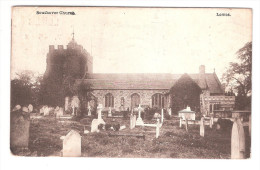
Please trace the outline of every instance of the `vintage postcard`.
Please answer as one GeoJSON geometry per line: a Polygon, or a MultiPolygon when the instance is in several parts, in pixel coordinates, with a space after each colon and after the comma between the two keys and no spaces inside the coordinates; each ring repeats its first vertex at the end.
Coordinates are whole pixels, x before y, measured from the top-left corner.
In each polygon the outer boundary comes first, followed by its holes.
{"type": "Polygon", "coordinates": [[[11,100],[10,149],[13,155],[36,157],[58,157],[137,158],[238,159],[251,159],[251,126],[252,28],[252,9],[246,8],[193,8],[105,7],[27,7],[17,6],[12,8],[11,71],[11,100]]]}

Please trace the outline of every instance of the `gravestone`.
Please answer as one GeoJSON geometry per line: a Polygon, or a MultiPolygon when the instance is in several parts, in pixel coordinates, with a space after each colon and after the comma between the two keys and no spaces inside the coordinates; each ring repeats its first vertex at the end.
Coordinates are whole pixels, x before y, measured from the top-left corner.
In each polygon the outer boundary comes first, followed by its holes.
{"type": "Polygon", "coordinates": [[[138,112],[138,117],[136,123],[137,126],[143,126],[144,124],[143,119],[142,121],[141,114],[142,108],[140,104],[139,103],[138,112]]]}
{"type": "Polygon", "coordinates": [[[170,106],[168,109],[168,113],[171,117],[172,116],[172,112],[170,106]]]}
{"type": "Polygon", "coordinates": [[[91,116],[91,107],[88,102],[88,116],[91,116]]]}
{"type": "Polygon", "coordinates": [[[63,108],[59,108],[59,109],[56,113],[56,118],[58,118],[62,116],[63,116],[64,110],[63,112],[63,108]]]}
{"type": "Polygon", "coordinates": [[[92,121],[91,128],[91,132],[99,132],[98,126],[101,124],[105,125],[105,123],[103,119],[102,118],[102,110],[103,108],[102,104],[99,104],[97,108],[98,115],[98,119],[93,119],[92,121]]]}
{"type": "Polygon", "coordinates": [[[164,109],[162,109],[161,112],[161,124],[163,124],[164,118],[164,109]]]}
{"type": "Polygon", "coordinates": [[[249,136],[251,136],[251,115],[249,115],[249,126],[248,124],[249,128],[249,136]]]}
{"type": "Polygon", "coordinates": [[[43,106],[43,112],[44,116],[48,116],[49,114],[49,110],[48,106],[43,106]]]}
{"type": "Polygon", "coordinates": [[[185,128],[188,133],[188,118],[187,120],[185,116],[184,121],[185,119],[185,128]]]}
{"type": "Polygon", "coordinates": [[[26,107],[22,107],[22,111],[28,113],[29,113],[29,109],[26,107]]]}
{"type": "Polygon", "coordinates": [[[66,112],[68,110],[69,106],[69,97],[65,97],[65,106],[64,107],[66,112]]]}
{"type": "Polygon", "coordinates": [[[81,156],[81,137],[79,133],[76,131],[72,130],[64,137],[63,142],[63,157],[77,157],[81,156]]]}
{"type": "Polygon", "coordinates": [[[160,116],[160,114],[159,113],[155,113],[154,116],[154,118],[159,118],[160,116]]]}
{"type": "Polygon", "coordinates": [[[136,124],[136,115],[133,115],[133,128],[135,128],[136,124]]]}
{"type": "Polygon", "coordinates": [[[212,116],[210,116],[210,127],[211,129],[214,123],[214,117],[212,116]]]}
{"type": "Polygon", "coordinates": [[[98,125],[99,127],[99,123],[98,119],[93,119],[91,125],[91,132],[99,132],[98,125]]]}
{"type": "Polygon", "coordinates": [[[136,124],[135,120],[136,122],[136,116],[131,114],[130,117],[130,129],[133,129],[135,126],[135,122],[136,124]]]}
{"type": "Polygon", "coordinates": [[[28,148],[29,138],[30,119],[27,115],[27,117],[25,116],[21,113],[11,113],[11,127],[10,132],[11,130],[10,139],[11,149],[20,148],[28,148]]]}
{"type": "Polygon", "coordinates": [[[133,115],[131,113],[130,118],[130,129],[133,129],[133,115]]]}
{"type": "Polygon", "coordinates": [[[159,119],[157,118],[156,131],[156,138],[158,138],[159,137],[160,127],[159,119]]]}
{"type": "Polygon", "coordinates": [[[105,123],[103,119],[102,120],[102,115],[103,105],[101,104],[99,104],[97,108],[98,115],[98,119],[100,123],[105,123]]]}
{"type": "Polygon", "coordinates": [[[205,129],[204,121],[204,117],[202,117],[200,123],[200,136],[204,137],[205,129]]]}
{"type": "Polygon", "coordinates": [[[17,111],[21,109],[21,106],[20,105],[16,105],[13,109],[12,111],[15,112],[13,111],[17,111]]]}
{"type": "Polygon", "coordinates": [[[109,107],[108,116],[111,117],[112,115],[112,111],[111,107],[109,107]]]}
{"type": "Polygon", "coordinates": [[[182,118],[180,118],[180,124],[179,126],[181,129],[182,125],[182,118]]]}
{"type": "Polygon", "coordinates": [[[33,111],[33,107],[30,103],[28,106],[29,113],[31,113],[33,111]]]}
{"type": "Polygon", "coordinates": [[[73,96],[71,103],[72,109],[72,113],[73,117],[75,115],[77,115],[78,109],[80,104],[80,100],[79,100],[78,96],[73,96]]]}
{"type": "Polygon", "coordinates": [[[112,115],[112,111],[111,107],[109,107],[108,114],[109,117],[113,116],[112,115]]]}
{"type": "Polygon", "coordinates": [[[243,125],[240,119],[239,118],[235,118],[232,129],[231,140],[231,159],[244,159],[245,157],[245,137],[243,125]]]}

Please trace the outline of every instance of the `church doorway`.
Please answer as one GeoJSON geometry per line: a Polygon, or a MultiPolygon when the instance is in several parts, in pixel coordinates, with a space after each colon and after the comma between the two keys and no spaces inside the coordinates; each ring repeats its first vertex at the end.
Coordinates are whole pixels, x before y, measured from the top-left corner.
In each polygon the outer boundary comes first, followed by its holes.
{"type": "Polygon", "coordinates": [[[135,93],[131,95],[131,108],[133,108],[138,107],[138,106],[140,103],[140,95],[136,93],[135,93]]]}

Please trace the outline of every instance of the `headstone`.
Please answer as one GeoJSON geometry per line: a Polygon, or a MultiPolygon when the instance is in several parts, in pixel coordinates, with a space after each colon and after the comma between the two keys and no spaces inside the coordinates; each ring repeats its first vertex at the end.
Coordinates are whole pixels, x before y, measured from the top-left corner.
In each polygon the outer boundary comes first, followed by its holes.
{"type": "Polygon", "coordinates": [[[22,107],[22,111],[28,113],[29,113],[29,109],[26,107],[22,107]]]}
{"type": "Polygon", "coordinates": [[[245,157],[245,137],[243,125],[240,119],[238,118],[237,117],[234,121],[232,129],[231,140],[231,159],[244,159],[245,157]]]}
{"type": "Polygon", "coordinates": [[[164,109],[162,109],[161,112],[161,124],[163,124],[164,118],[164,109]]]}
{"type": "Polygon", "coordinates": [[[160,127],[159,119],[157,119],[156,130],[156,138],[158,138],[159,137],[160,127]]]}
{"type": "Polygon", "coordinates": [[[214,123],[214,117],[212,116],[210,116],[210,127],[211,129],[214,123]]]}
{"type": "Polygon", "coordinates": [[[91,107],[88,101],[88,116],[91,116],[91,107]]]}
{"type": "Polygon", "coordinates": [[[63,108],[59,108],[59,109],[56,113],[56,117],[58,118],[62,116],[63,116],[64,110],[63,112],[63,108]]]}
{"type": "Polygon", "coordinates": [[[109,107],[108,116],[111,117],[112,115],[112,111],[111,107],[109,107]]]}
{"type": "Polygon", "coordinates": [[[30,103],[28,106],[29,113],[31,113],[33,111],[33,107],[30,103]]]}
{"type": "Polygon", "coordinates": [[[170,107],[169,106],[168,113],[171,117],[172,116],[172,112],[170,107]]]}
{"type": "Polygon", "coordinates": [[[159,113],[155,113],[154,116],[154,118],[159,118],[160,116],[160,114],[159,113]]]}
{"type": "Polygon", "coordinates": [[[133,115],[131,113],[130,118],[130,129],[133,129],[133,123],[134,119],[133,121],[133,115]]]}
{"type": "Polygon", "coordinates": [[[13,109],[12,111],[15,112],[13,111],[17,111],[21,109],[21,106],[20,105],[16,105],[13,109]]]}
{"type": "Polygon", "coordinates": [[[124,125],[119,127],[121,128],[118,130],[122,130],[126,128],[126,126],[124,125]]]}
{"type": "Polygon", "coordinates": [[[251,115],[249,115],[249,136],[251,136],[251,115]]]}
{"type": "Polygon", "coordinates": [[[138,117],[136,123],[137,126],[143,126],[144,124],[143,119],[142,121],[141,114],[142,108],[140,104],[139,103],[138,112],[138,117]]]}
{"type": "Polygon", "coordinates": [[[63,157],[77,157],[81,156],[81,137],[79,133],[76,131],[72,130],[64,137],[63,142],[63,157]]]}
{"type": "Polygon", "coordinates": [[[98,119],[93,119],[91,125],[91,132],[99,132],[99,131],[98,127],[99,123],[98,119]]]}
{"type": "Polygon", "coordinates": [[[98,119],[102,119],[102,115],[103,105],[101,104],[99,104],[97,108],[98,115],[98,119]]]}
{"type": "Polygon", "coordinates": [[[186,116],[184,120],[185,120],[185,128],[188,133],[188,119],[186,119],[186,116]]]}
{"type": "Polygon", "coordinates": [[[182,117],[180,117],[180,124],[179,126],[181,129],[182,125],[182,117]]]}
{"type": "Polygon", "coordinates": [[[10,139],[11,149],[18,148],[28,148],[29,139],[29,135],[30,121],[29,117],[24,116],[20,113],[11,113],[11,127],[10,132],[11,130],[10,139]]]}
{"type": "Polygon", "coordinates": [[[68,110],[69,104],[69,97],[65,97],[65,106],[64,107],[66,112],[68,110]]]}
{"type": "Polygon", "coordinates": [[[79,107],[80,103],[80,101],[78,97],[79,96],[73,96],[71,103],[71,104],[73,111],[72,110],[72,115],[77,115],[77,111],[79,107]]]}
{"type": "Polygon", "coordinates": [[[48,116],[49,114],[49,110],[48,106],[43,106],[43,110],[44,116],[48,116]]]}
{"type": "Polygon", "coordinates": [[[204,121],[204,117],[202,117],[200,123],[200,136],[204,137],[205,130],[204,121]]]}
{"type": "Polygon", "coordinates": [[[135,128],[136,124],[136,115],[134,115],[133,118],[133,128],[135,128]]]}

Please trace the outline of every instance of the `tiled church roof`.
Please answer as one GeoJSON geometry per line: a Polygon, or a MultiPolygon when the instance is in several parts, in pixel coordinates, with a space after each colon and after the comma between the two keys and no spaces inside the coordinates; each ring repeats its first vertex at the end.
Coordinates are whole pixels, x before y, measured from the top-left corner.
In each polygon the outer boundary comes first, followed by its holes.
{"type": "MultiPolygon", "coordinates": [[[[169,90],[182,75],[183,74],[171,74],[165,73],[167,74],[161,73],[156,74],[148,73],[134,73],[130,74],[126,73],[122,73],[118,74],[114,73],[93,73],[91,74],[87,74],[84,80],[79,80],[81,79],[76,80],[76,85],[79,85],[82,81],[86,84],[90,84],[92,89],[97,90],[131,90],[135,89],[146,90],[156,89],[163,90],[169,90]]],[[[208,88],[211,93],[223,93],[220,83],[215,73],[205,73],[205,78],[201,78],[200,74],[187,74],[203,89],[208,88]]]]}

